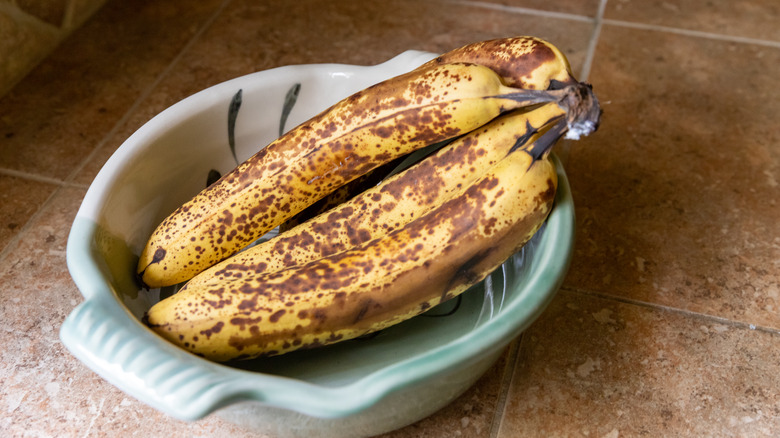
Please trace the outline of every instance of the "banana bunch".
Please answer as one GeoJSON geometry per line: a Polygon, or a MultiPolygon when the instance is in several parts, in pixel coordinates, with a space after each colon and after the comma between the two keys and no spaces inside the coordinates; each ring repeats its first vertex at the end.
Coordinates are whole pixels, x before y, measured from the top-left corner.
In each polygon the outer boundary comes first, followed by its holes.
{"type": "Polygon", "coordinates": [[[194,353],[218,361],[270,356],[355,338],[401,322],[459,294],[480,281],[529,240],[550,212],[557,185],[555,166],[547,159],[551,148],[563,135],[587,135],[597,128],[600,109],[589,87],[574,80],[565,57],[553,45],[535,38],[521,37],[475,43],[442,55],[415,70],[356,93],[279,138],[171,214],[154,232],[139,258],[138,275],[147,286],[158,287],[188,281],[178,293],[155,304],[145,315],[148,325],[166,339],[194,353]],[[393,175],[305,221],[289,222],[296,215],[373,172],[421,148],[444,141],[450,142],[407,169],[393,175]],[[239,251],[279,224],[288,224],[284,231],[272,239],[239,251]]]}
{"type": "Polygon", "coordinates": [[[197,273],[235,253],[304,208],[346,183],[388,161],[429,144],[464,134],[488,122],[503,112],[536,103],[545,96],[502,85],[498,75],[488,68],[477,64],[453,63],[423,68],[376,85],[347,98],[309,121],[295,128],[263,149],[171,214],[154,232],[140,257],[140,275],[144,283],[151,287],[172,285],[189,279],[197,273]]]}
{"type": "Polygon", "coordinates": [[[526,145],[531,135],[565,116],[565,111],[555,103],[548,103],[535,110],[514,112],[501,116],[487,125],[461,137],[415,165],[321,214],[265,242],[260,243],[217,264],[188,281],[183,290],[191,291],[208,283],[222,285],[226,280],[246,278],[247,272],[253,275],[297,266],[344,251],[381,237],[407,224],[461,193],[479,177],[507,155],[513,147],[526,145]]]}
{"type": "MultiPolygon", "coordinates": [[[[444,54],[425,64],[422,68],[454,62],[467,62],[487,66],[500,75],[504,84],[517,88],[541,90],[563,88],[569,85],[574,85],[578,82],[572,77],[567,59],[556,47],[540,39],[531,37],[490,40],[468,45],[444,54]]],[[[349,199],[356,194],[378,183],[403,161],[403,157],[387,163],[339,188],[334,192],[308,207],[289,220],[280,225],[280,231],[285,231],[349,199]]]]}

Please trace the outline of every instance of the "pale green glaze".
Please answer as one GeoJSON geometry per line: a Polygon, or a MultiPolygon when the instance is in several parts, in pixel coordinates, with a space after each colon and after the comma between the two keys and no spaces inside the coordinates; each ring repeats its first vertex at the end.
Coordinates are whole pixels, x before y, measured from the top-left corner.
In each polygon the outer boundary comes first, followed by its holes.
{"type": "MultiPolygon", "coordinates": [[[[286,126],[294,126],[337,100],[368,85],[410,69],[433,57],[432,53],[408,52],[376,67],[330,65],[286,67],[239,78],[198,93],[158,115],[127,140],[100,173],[87,194],[68,238],[67,260],[70,273],[86,300],[67,317],[61,329],[61,339],[74,356],[121,390],[174,417],[192,421],[216,411],[224,418],[255,430],[282,436],[365,436],[389,431],[428,416],[469,388],[498,358],[505,347],[541,313],[560,286],[571,258],[574,235],[574,211],[568,181],[557,159],[559,182],[556,204],[547,224],[528,247],[491,276],[493,295],[487,293],[484,282],[464,294],[459,309],[447,317],[421,316],[384,331],[370,339],[349,341],[319,350],[306,351],[229,366],[209,362],[185,352],[158,337],[140,322],[143,312],[159,299],[160,290],[142,291],[132,279],[138,252],[153,228],[167,213],[200,189],[210,168],[225,172],[235,165],[226,137],[226,108],[238,88],[243,90],[242,105],[236,121],[235,139],[237,156],[243,160],[254,152],[253,147],[267,143],[277,135],[284,94],[296,83],[302,83],[298,100],[286,126]]],[[[434,308],[430,313],[447,312],[446,308],[434,308]]]]}

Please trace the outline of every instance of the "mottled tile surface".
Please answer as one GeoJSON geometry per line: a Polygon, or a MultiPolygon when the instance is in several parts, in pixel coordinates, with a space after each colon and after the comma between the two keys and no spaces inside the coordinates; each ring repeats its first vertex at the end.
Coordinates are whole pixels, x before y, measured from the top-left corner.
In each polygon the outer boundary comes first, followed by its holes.
{"type": "Polygon", "coordinates": [[[560,293],[548,310],[523,337],[522,353],[513,377],[498,438],[546,436],[550,437],[673,436],[774,436],[780,428],[780,377],[775,368],[780,358],[780,335],[697,317],[678,312],[645,307],[565,291],[560,293]]]}
{"type": "Polygon", "coordinates": [[[25,224],[40,208],[56,189],[58,185],[0,174],[0,253],[4,250],[12,238],[22,231],[25,224]]]}
{"type": "Polygon", "coordinates": [[[58,327],[82,298],[67,271],[65,251],[69,228],[88,185],[108,158],[130,134],[165,108],[197,91],[238,76],[281,65],[326,62],[371,65],[410,49],[441,52],[465,43],[502,36],[532,34],[553,41],[570,57],[575,73],[586,69],[605,111],[601,130],[586,140],[559,144],[576,200],[577,236],[574,260],[561,292],[543,315],[470,390],[433,416],[382,437],[474,438],[672,436],[776,437],[780,428],[780,265],[779,193],[780,93],[773,85],[780,60],[779,8],[773,0],[644,2],[633,0],[543,2],[536,0],[444,1],[284,1],[214,0],[203,2],[111,1],[0,102],[0,249],[0,434],[4,437],[192,436],[197,437],[253,437],[215,416],[191,424],[173,419],[120,392],[71,356],[58,341],[58,327]]]}
{"type": "Polygon", "coordinates": [[[780,175],[780,131],[776,115],[780,109],[780,91],[773,85],[774,77],[763,73],[780,64],[780,49],[610,26],[605,26],[595,56],[591,79],[604,104],[603,130],[571,148],[568,170],[577,208],[578,226],[577,253],[567,285],[710,314],[780,330],[780,228],[776,225],[780,214],[778,179],[780,175]]]}
{"type": "Polygon", "coordinates": [[[68,274],[64,256],[68,234],[77,209],[85,193],[83,189],[65,188],[58,191],[34,225],[27,231],[24,241],[0,263],[0,284],[4,285],[0,297],[0,344],[5,346],[0,352],[0,431],[4,437],[30,436],[113,436],[139,433],[145,436],[161,436],[167,434],[193,436],[245,436],[242,431],[215,418],[190,424],[173,420],[142,404],[113,387],[72,357],[59,341],[59,327],[74,307],[83,300],[68,274]]]}
{"type": "Polygon", "coordinates": [[[68,39],[45,61],[0,101],[0,167],[63,180],[78,168],[86,156],[98,146],[105,136],[152,84],[198,30],[198,26],[207,20],[220,2],[211,0],[204,2],[110,2],[87,24],[68,39]]]}
{"type": "Polygon", "coordinates": [[[658,2],[631,0],[609,0],[607,4],[604,16],[609,19],[704,32],[728,36],[751,38],[776,42],[780,40],[780,27],[777,20],[780,15],[780,4],[770,0],[750,0],[737,2],[726,0],[677,0],[658,2]]]}

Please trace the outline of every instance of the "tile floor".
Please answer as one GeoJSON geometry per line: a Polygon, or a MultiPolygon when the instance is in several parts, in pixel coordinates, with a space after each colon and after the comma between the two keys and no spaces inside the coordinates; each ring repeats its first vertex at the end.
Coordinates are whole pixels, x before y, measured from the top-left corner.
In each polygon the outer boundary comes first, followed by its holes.
{"type": "Polygon", "coordinates": [[[287,64],[326,62],[376,64],[410,48],[440,52],[468,42],[518,34],[533,34],[554,42],[567,54],[580,78],[592,82],[605,110],[601,131],[584,141],[559,145],[575,196],[578,229],[575,257],[566,281],[551,306],[475,386],[442,411],[386,437],[689,436],[755,437],[780,435],[780,186],[780,89],[774,85],[780,64],[780,4],[772,0],[711,0],[648,2],[624,0],[344,1],[301,0],[297,2],[233,0],[183,1],[113,0],[0,102],[0,423],[1,436],[250,436],[212,416],[193,424],[170,419],[120,392],[73,359],[58,341],[59,325],[82,298],[66,271],[65,246],[70,224],[89,183],[109,156],[128,135],[161,110],[196,91],[243,74],[287,64]]]}

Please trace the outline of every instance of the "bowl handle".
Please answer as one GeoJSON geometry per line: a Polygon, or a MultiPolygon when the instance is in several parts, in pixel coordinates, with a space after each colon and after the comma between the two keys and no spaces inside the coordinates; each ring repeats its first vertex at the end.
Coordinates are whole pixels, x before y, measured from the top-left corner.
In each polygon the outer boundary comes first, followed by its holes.
{"type": "Polygon", "coordinates": [[[72,354],[100,376],[124,392],[157,409],[179,419],[190,421],[199,419],[219,408],[220,399],[214,395],[223,393],[226,385],[231,386],[231,378],[218,374],[211,368],[216,365],[200,360],[168,344],[148,330],[140,330],[140,322],[127,315],[115,315],[127,311],[103,303],[95,298],[84,302],[75,308],[65,320],[60,331],[60,339],[72,354]],[[168,350],[164,356],[159,351],[159,347],[168,350]],[[149,348],[151,344],[162,344],[154,348],[149,348]]]}

